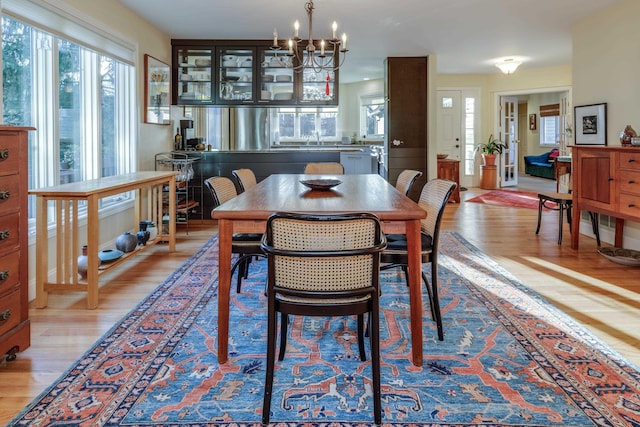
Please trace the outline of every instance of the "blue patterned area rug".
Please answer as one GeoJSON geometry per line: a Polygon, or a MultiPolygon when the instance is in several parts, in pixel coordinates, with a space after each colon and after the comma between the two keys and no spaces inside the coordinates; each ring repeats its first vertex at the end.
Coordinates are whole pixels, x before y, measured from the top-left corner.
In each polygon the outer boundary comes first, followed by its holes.
{"type": "MultiPolygon", "coordinates": [[[[444,343],[437,340],[435,327],[427,308],[424,321],[424,365],[421,369],[410,364],[408,293],[401,273],[391,270],[382,273],[381,330],[383,424],[391,426],[409,425],[442,426],[640,426],[640,371],[521,283],[458,234],[444,232],[441,245],[441,291],[445,333],[444,343]]],[[[229,363],[219,366],[216,355],[216,303],[217,239],[213,238],[99,341],[62,376],[14,419],[10,426],[173,426],[187,427],[260,425],[262,407],[266,337],[265,332],[265,261],[254,262],[241,294],[232,293],[229,363]]],[[[285,361],[277,363],[271,420],[281,426],[363,426],[373,423],[369,362],[359,362],[354,318],[297,318],[292,322],[285,361]]]]}

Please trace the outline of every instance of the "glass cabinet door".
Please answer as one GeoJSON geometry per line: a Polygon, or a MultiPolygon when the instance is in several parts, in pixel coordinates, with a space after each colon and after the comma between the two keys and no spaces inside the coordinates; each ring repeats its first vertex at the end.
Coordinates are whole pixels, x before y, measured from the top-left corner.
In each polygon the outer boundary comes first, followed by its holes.
{"type": "Polygon", "coordinates": [[[254,103],[255,99],[254,92],[254,69],[255,49],[251,48],[231,48],[219,47],[217,51],[218,77],[217,97],[221,104],[239,104],[254,103]]]}
{"type": "Polygon", "coordinates": [[[177,100],[178,104],[188,104],[213,103],[212,82],[212,50],[208,49],[185,49],[178,49],[177,86],[177,100]]]}
{"type": "MultiPolygon", "coordinates": [[[[300,103],[327,104],[336,104],[338,99],[337,94],[338,85],[336,83],[336,73],[330,65],[328,70],[323,70],[318,67],[310,66],[304,68],[302,75],[300,103]]],[[[323,62],[333,64],[333,56],[332,52],[327,52],[323,62]]],[[[306,64],[307,53],[306,50],[303,54],[303,60],[306,64]]],[[[316,60],[322,61],[321,57],[316,60]]]]}
{"type": "Polygon", "coordinates": [[[258,100],[259,103],[264,103],[291,104],[294,99],[294,72],[291,66],[292,57],[288,56],[286,51],[279,50],[277,51],[268,48],[260,50],[259,79],[259,86],[260,90],[258,100]]]}

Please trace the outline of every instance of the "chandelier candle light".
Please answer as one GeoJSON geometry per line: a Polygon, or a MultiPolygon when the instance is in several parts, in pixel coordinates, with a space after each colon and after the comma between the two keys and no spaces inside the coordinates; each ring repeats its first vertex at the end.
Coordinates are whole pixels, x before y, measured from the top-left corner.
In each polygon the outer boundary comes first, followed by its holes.
{"type": "MultiPolygon", "coordinates": [[[[290,60],[286,62],[288,66],[298,72],[306,68],[312,68],[317,72],[321,71],[338,70],[345,60],[347,51],[346,45],[347,37],[343,32],[341,39],[336,37],[337,27],[335,20],[332,25],[332,38],[327,41],[323,39],[319,42],[320,50],[318,54],[315,43],[313,38],[312,27],[314,4],[312,0],[308,0],[305,4],[305,8],[308,18],[308,37],[307,44],[304,51],[298,47],[302,40],[299,36],[300,23],[296,20],[294,24],[294,36],[288,40],[285,46],[287,51],[287,56],[291,59],[295,57],[295,61],[290,60]]],[[[282,48],[278,43],[278,34],[276,29],[274,29],[272,50],[276,51],[276,55],[282,48]]]]}

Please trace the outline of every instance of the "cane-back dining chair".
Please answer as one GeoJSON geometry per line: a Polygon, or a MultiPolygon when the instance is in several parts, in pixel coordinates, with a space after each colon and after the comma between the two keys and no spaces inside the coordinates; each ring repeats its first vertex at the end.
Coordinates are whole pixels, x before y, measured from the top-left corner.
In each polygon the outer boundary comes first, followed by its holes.
{"type": "Polygon", "coordinates": [[[232,175],[235,180],[237,184],[239,189],[239,194],[249,189],[257,184],[257,180],[254,173],[251,169],[245,168],[233,170],[232,175]]]}
{"type": "Polygon", "coordinates": [[[310,163],[306,164],[304,171],[305,174],[344,174],[344,168],[342,164],[337,162],[325,162],[323,163],[310,163]]]}
{"type": "MultiPolygon", "coordinates": [[[[455,182],[443,179],[434,179],[427,182],[421,192],[418,203],[427,213],[427,217],[421,221],[421,251],[422,263],[431,263],[431,284],[425,274],[421,272],[428,293],[432,317],[435,321],[437,326],[438,339],[443,342],[444,336],[438,290],[438,249],[441,220],[449,199],[457,184],[455,182]]],[[[381,270],[397,267],[402,267],[408,283],[407,267],[408,263],[407,235],[402,234],[387,234],[388,244],[381,257],[382,266],[381,270]]]]}
{"type": "Polygon", "coordinates": [[[423,176],[421,171],[406,169],[401,172],[398,176],[396,181],[395,188],[401,192],[407,197],[413,185],[418,177],[423,176]]]}
{"type": "Polygon", "coordinates": [[[357,315],[358,343],[361,361],[367,360],[364,345],[364,314],[368,314],[368,320],[372,367],[373,411],[376,424],[380,424],[381,415],[379,336],[379,268],[380,254],[386,245],[386,240],[376,216],[367,213],[323,215],[284,213],[275,213],[268,220],[261,247],[268,258],[268,273],[267,296],[268,300],[267,355],[266,376],[262,420],[265,424],[269,423],[273,383],[276,347],[277,313],[280,313],[280,348],[278,360],[284,360],[289,315],[318,316],[338,316],[357,315]]]}
{"type": "MultiPolygon", "coordinates": [[[[232,277],[236,269],[238,270],[237,279],[237,292],[241,293],[241,287],[242,279],[248,277],[249,266],[253,258],[257,256],[264,256],[260,246],[262,234],[252,233],[234,233],[232,236],[232,253],[238,255],[238,259],[234,263],[231,270],[232,277]]],[[[205,185],[209,190],[213,199],[213,207],[215,208],[229,200],[237,196],[237,190],[232,180],[228,178],[219,176],[215,176],[204,180],[205,185]]]]}

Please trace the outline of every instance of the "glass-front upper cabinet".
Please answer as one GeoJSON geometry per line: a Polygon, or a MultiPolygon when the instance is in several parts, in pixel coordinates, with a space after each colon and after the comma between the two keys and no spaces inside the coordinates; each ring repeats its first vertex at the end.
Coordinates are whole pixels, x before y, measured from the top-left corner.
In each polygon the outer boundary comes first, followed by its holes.
{"type": "Polygon", "coordinates": [[[223,104],[249,104],[255,102],[254,89],[255,85],[254,76],[255,48],[229,47],[217,47],[216,52],[217,68],[218,72],[217,95],[218,103],[223,104]]]}
{"type": "MultiPolygon", "coordinates": [[[[333,70],[334,60],[333,52],[327,51],[324,58],[315,58],[316,65],[311,64],[303,68],[302,74],[300,103],[324,104],[333,105],[337,104],[338,96],[338,85],[336,84],[337,72],[333,70]],[[322,69],[323,64],[328,69],[322,69]]],[[[307,53],[305,50],[302,55],[303,59],[303,63],[307,63],[307,53]]]]}
{"type": "Polygon", "coordinates": [[[173,55],[177,54],[177,58],[173,57],[175,62],[177,59],[177,68],[175,71],[174,86],[178,90],[174,90],[174,98],[176,104],[208,104],[213,102],[212,68],[213,50],[209,49],[199,49],[179,48],[173,55]]]}
{"type": "Polygon", "coordinates": [[[269,48],[259,48],[260,63],[258,67],[259,73],[259,91],[258,103],[291,104],[294,99],[294,72],[291,66],[293,57],[287,55],[285,51],[280,50],[276,51],[269,48]]]}

